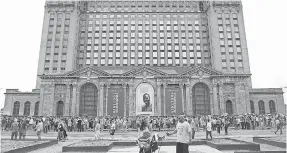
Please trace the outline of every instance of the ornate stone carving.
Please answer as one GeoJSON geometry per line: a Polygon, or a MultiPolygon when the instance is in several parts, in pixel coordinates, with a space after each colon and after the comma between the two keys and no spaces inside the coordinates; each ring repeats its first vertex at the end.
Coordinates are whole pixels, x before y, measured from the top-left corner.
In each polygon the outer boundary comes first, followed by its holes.
{"type": "Polygon", "coordinates": [[[227,84],[223,85],[223,93],[235,93],[235,89],[234,84],[227,84]]]}

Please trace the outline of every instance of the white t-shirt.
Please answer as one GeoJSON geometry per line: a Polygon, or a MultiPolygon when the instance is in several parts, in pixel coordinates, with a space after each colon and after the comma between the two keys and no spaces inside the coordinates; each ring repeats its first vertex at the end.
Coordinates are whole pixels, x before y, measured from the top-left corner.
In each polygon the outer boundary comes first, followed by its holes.
{"type": "Polygon", "coordinates": [[[182,123],[178,122],[176,127],[177,131],[177,142],[184,143],[189,143],[189,138],[190,134],[189,133],[191,132],[191,128],[190,124],[185,121],[185,122],[182,123]]]}
{"type": "Polygon", "coordinates": [[[207,130],[207,131],[211,131],[212,129],[211,130],[212,126],[211,122],[207,122],[207,128],[206,126],[207,130]]]}

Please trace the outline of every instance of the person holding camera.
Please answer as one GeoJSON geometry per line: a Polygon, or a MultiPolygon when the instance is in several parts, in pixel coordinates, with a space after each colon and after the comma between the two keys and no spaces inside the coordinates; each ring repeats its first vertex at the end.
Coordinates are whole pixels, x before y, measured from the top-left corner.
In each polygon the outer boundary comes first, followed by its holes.
{"type": "Polygon", "coordinates": [[[179,121],[176,126],[176,129],[171,133],[167,133],[167,136],[169,136],[173,134],[177,133],[177,140],[176,149],[176,153],[189,153],[189,144],[192,140],[191,129],[191,127],[189,123],[185,121],[185,117],[186,116],[182,115],[180,116],[179,117],[179,121]]]}

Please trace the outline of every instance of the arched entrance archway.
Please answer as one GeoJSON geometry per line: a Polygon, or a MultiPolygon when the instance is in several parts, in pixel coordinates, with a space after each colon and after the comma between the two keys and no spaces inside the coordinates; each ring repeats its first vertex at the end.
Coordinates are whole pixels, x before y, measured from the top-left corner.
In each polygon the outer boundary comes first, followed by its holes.
{"type": "Polygon", "coordinates": [[[56,116],[63,116],[64,114],[64,103],[61,101],[60,100],[57,104],[57,107],[56,116]]]}
{"type": "Polygon", "coordinates": [[[97,116],[97,110],[98,94],[98,90],[96,86],[94,84],[90,83],[87,83],[83,85],[80,90],[80,100],[79,115],[82,116],[97,116]]]}
{"type": "Polygon", "coordinates": [[[203,83],[198,83],[194,85],[192,89],[192,101],[193,111],[193,115],[209,115],[211,114],[210,105],[210,99],[209,90],[207,85],[203,83]]]}

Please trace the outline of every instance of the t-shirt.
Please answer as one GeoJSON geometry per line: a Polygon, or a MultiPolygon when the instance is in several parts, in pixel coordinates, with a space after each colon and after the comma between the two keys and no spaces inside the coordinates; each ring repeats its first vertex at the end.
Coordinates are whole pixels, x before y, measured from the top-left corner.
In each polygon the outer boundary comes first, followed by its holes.
{"type": "Polygon", "coordinates": [[[177,142],[184,143],[189,143],[189,135],[190,135],[189,133],[191,132],[191,128],[190,124],[185,121],[185,122],[182,123],[178,122],[176,127],[177,131],[177,142]]]}
{"type": "Polygon", "coordinates": [[[212,122],[207,122],[207,128],[206,126],[207,130],[207,131],[211,131],[212,124],[210,123],[212,122]]]}

